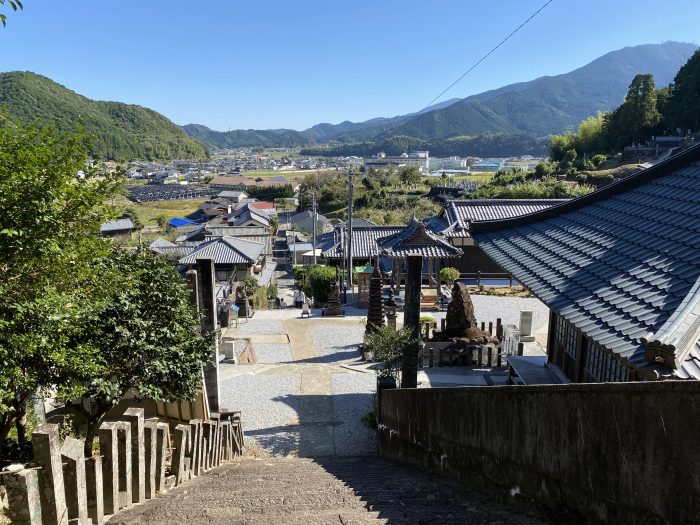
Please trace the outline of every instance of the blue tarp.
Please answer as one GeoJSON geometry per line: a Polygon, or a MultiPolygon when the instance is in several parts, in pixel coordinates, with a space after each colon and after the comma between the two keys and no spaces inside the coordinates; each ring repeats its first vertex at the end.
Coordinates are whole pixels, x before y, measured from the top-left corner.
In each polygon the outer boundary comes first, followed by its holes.
{"type": "Polygon", "coordinates": [[[189,219],[183,218],[173,218],[168,221],[169,225],[176,228],[190,225],[194,225],[198,223],[189,219]]]}

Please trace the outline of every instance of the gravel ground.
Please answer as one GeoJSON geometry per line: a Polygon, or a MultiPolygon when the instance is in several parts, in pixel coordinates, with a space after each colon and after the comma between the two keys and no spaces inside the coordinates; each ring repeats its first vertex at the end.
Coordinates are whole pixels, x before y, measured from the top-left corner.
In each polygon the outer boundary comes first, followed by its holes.
{"type": "Polygon", "coordinates": [[[245,374],[223,382],[221,386],[222,406],[228,409],[240,410],[246,437],[252,437],[272,454],[288,454],[296,448],[298,433],[291,425],[296,425],[298,421],[297,413],[299,409],[300,380],[299,376],[262,375],[245,374]]]}
{"type": "Polygon", "coordinates": [[[257,359],[257,363],[263,364],[291,362],[293,359],[291,348],[289,344],[259,343],[253,343],[253,349],[257,359]]]}
{"type": "MultiPolygon", "coordinates": [[[[533,310],[533,334],[546,334],[549,316],[549,310],[540,300],[533,298],[503,297],[472,295],[472,300],[478,322],[493,322],[495,326],[496,319],[501,317],[503,324],[520,324],[520,310],[533,310]]],[[[429,315],[437,319],[445,318],[446,312],[422,312],[422,315],[429,315]]]]}
{"type": "Polygon", "coordinates": [[[334,419],[340,423],[334,430],[336,455],[341,456],[366,455],[377,453],[377,433],[363,425],[361,421],[362,416],[374,409],[374,393],[376,389],[376,378],[375,374],[359,373],[332,374],[332,383],[334,406],[334,419]]]}
{"type": "Polygon", "coordinates": [[[313,329],[313,341],[320,354],[318,362],[330,363],[346,361],[356,361],[359,357],[359,347],[362,342],[364,331],[364,327],[359,324],[355,325],[346,326],[334,325],[320,326],[313,329]]]}
{"type": "Polygon", "coordinates": [[[236,336],[263,335],[283,335],[285,332],[281,321],[272,319],[250,319],[248,320],[242,320],[236,332],[236,336]]]}

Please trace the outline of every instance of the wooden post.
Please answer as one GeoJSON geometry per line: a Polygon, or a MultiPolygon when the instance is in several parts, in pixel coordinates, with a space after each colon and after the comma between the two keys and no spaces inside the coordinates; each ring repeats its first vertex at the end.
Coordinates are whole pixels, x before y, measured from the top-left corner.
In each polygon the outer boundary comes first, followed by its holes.
{"type": "MultiPolygon", "coordinates": [[[[420,340],[420,297],[421,287],[422,257],[419,256],[415,257],[407,257],[407,268],[404,317],[404,326],[409,328],[413,336],[416,340],[420,340]]],[[[418,345],[421,343],[415,343],[411,348],[404,352],[401,367],[401,388],[417,388],[417,375],[418,345]]]]}

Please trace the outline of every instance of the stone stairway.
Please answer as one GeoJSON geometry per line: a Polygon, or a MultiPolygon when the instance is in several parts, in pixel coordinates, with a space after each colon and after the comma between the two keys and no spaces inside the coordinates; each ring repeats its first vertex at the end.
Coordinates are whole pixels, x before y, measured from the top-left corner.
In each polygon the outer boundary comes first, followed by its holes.
{"type": "Polygon", "coordinates": [[[266,524],[333,524],[337,525],[358,524],[532,524],[537,522],[440,478],[426,474],[416,469],[374,457],[324,458],[313,459],[293,458],[258,458],[244,457],[208,473],[151,501],[114,516],[108,523],[130,525],[146,523],[153,525],[184,523],[189,525],[204,524],[266,524]]]}

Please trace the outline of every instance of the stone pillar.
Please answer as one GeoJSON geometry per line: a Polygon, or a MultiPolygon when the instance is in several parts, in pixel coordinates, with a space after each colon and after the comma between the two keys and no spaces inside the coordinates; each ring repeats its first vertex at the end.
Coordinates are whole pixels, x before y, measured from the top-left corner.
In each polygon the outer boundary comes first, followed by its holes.
{"type": "Polygon", "coordinates": [[[88,518],[92,521],[92,525],[103,525],[104,521],[104,507],[103,490],[102,467],[102,456],[94,456],[85,460],[86,481],[87,495],[87,502],[88,518]]]}
{"type": "Polygon", "coordinates": [[[145,461],[144,434],[144,410],[140,408],[128,408],[124,413],[123,418],[130,423],[131,445],[132,458],[131,469],[132,491],[132,503],[142,503],[146,501],[145,488],[145,472],[146,468],[145,461]]]}
{"type": "Polygon", "coordinates": [[[37,469],[25,469],[4,476],[4,481],[7,492],[8,502],[9,506],[7,516],[10,520],[12,524],[35,525],[41,525],[45,523],[42,519],[42,508],[39,487],[39,475],[37,469]]]}
{"type": "Polygon", "coordinates": [[[189,475],[187,461],[187,452],[190,430],[190,426],[183,424],[179,424],[175,427],[172,462],[172,471],[176,477],[176,485],[180,485],[189,479],[189,475]]]}
{"type": "Polygon", "coordinates": [[[370,280],[369,290],[368,311],[365,335],[368,335],[377,331],[377,329],[384,326],[383,297],[383,281],[381,272],[379,266],[379,258],[377,258],[370,280]]]}
{"type": "Polygon", "coordinates": [[[68,519],[72,521],[77,519],[79,524],[84,524],[88,517],[87,506],[86,473],[85,468],[84,445],[82,441],[68,436],[65,440],[61,449],[61,457],[65,464],[63,471],[66,504],[68,515],[68,519]]]}
{"type": "MultiPolygon", "coordinates": [[[[415,340],[420,338],[420,297],[421,287],[422,257],[407,257],[407,266],[405,299],[404,320],[404,327],[409,327],[415,340]]],[[[417,388],[417,380],[418,342],[405,352],[401,366],[401,388],[417,388]]]]}
{"type": "Polygon", "coordinates": [[[52,525],[57,524],[68,525],[68,515],[65,500],[65,494],[62,465],[58,433],[58,424],[45,424],[39,426],[34,432],[32,436],[33,453],[35,466],[40,467],[38,475],[39,481],[39,489],[42,509],[41,513],[43,525],[52,525]]]}
{"type": "Polygon", "coordinates": [[[124,421],[119,421],[115,423],[117,430],[118,458],[118,476],[119,498],[119,508],[125,507],[131,508],[133,500],[132,469],[133,462],[132,458],[131,435],[131,423],[124,421]]]}
{"type": "Polygon", "coordinates": [[[189,284],[190,288],[190,301],[194,306],[199,307],[199,298],[198,285],[197,274],[196,270],[191,270],[186,271],[186,278],[189,284]]]}
{"type": "Polygon", "coordinates": [[[533,312],[530,310],[522,310],[520,313],[520,324],[519,329],[521,342],[531,342],[535,340],[535,338],[532,333],[533,316],[533,312]]]}
{"type": "Polygon", "coordinates": [[[156,491],[160,493],[165,492],[165,479],[166,463],[169,428],[167,423],[159,423],[157,425],[156,459],[156,491]]]}
{"type": "MultiPolygon", "coordinates": [[[[218,329],[216,301],[216,289],[214,259],[210,258],[198,258],[196,262],[197,266],[197,276],[198,298],[200,310],[203,314],[201,327],[203,332],[212,332],[218,329]]],[[[205,390],[207,397],[210,412],[219,412],[219,389],[218,342],[215,342],[210,358],[204,368],[205,390]]]]}
{"type": "Polygon", "coordinates": [[[102,474],[103,484],[104,514],[115,514],[119,509],[119,473],[117,424],[112,422],[106,422],[101,425],[98,432],[99,437],[100,451],[102,458],[102,474]]]}
{"type": "Polygon", "coordinates": [[[156,497],[156,471],[157,449],[157,419],[144,420],[144,453],[145,477],[144,490],[146,499],[152,499],[156,497]]]}
{"type": "Polygon", "coordinates": [[[202,421],[198,419],[193,419],[189,421],[191,442],[190,450],[191,464],[191,471],[194,476],[199,476],[202,472],[202,421]]]}

